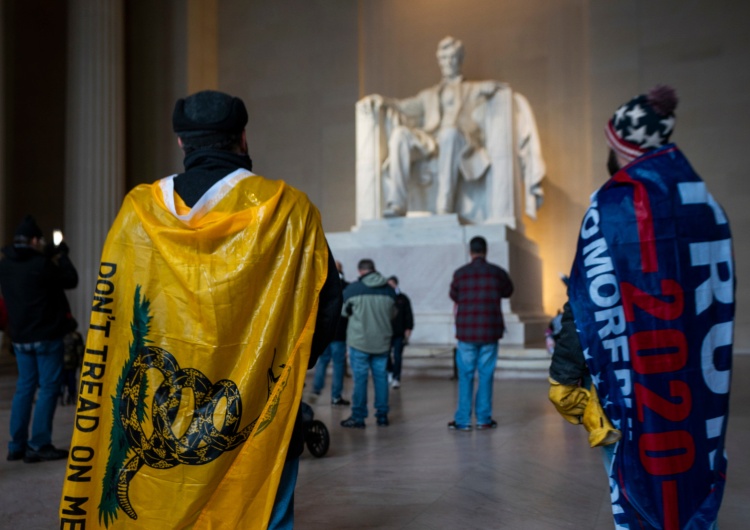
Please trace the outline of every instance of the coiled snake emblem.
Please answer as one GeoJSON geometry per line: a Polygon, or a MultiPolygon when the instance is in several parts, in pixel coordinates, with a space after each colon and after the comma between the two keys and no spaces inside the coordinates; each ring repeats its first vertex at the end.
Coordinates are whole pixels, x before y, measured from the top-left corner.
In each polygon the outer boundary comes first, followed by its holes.
{"type": "Polygon", "coordinates": [[[193,368],[180,368],[173,355],[159,347],[145,347],[127,375],[119,409],[120,419],[124,428],[128,443],[135,453],[120,472],[117,485],[119,506],[134,520],[137,516],[128,499],[128,484],[143,465],[158,469],[168,469],[180,464],[191,465],[200,465],[209,463],[226,451],[232,450],[248,439],[257,419],[239,431],[242,408],[241,398],[237,386],[232,381],[222,380],[213,384],[204,374],[193,368]],[[152,368],[157,369],[165,378],[154,394],[152,419],[153,423],[153,434],[147,437],[137,416],[139,388],[146,375],[146,371],[152,368]],[[183,435],[178,438],[172,428],[177,416],[185,388],[194,391],[195,410],[190,424],[183,435]],[[214,414],[222,399],[226,399],[226,418],[224,424],[218,427],[214,423],[214,414]]]}
{"type": "MultiPolygon", "coordinates": [[[[106,526],[116,518],[118,510],[123,510],[131,519],[137,519],[137,514],[130,501],[128,493],[130,482],[144,465],[156,469],[168,469],[180,465],[202,465],[210,463],[222,454],[239,446],[249,438],[259,418],[240,429],[242,414],[242,403],[239,389],[233,381],[223,379],[213,384],[199,369],[181,368],[173,354],[161,348],[146,345],[150,321],[149,300],[140,298],[140,286],[135,291],[134,317],[131,327],[133,331],[133,342],[130,346],[130,354],[118,383],[117,394],[112,397],[114,417],[110,443],[110,452],[103,484],[102,498],[99,507],[99,519],[106,526]],[[146,400],[149,381],[147,371],[156,369],[163,377],[163,381],[153,393],[151,410],[152,432],[149,436],[143,429],[146,418],[146,400]],[[195,406],[189,424],[182,434],[175,432],[175,426],[186,391],[192,391],[195,406]],[[219,410],[224,412],[223,424],[215,425],[215,414],[219,410]]],[[[277,379],[270,368],[268,372],[269,392],[277,379]]],[[[258,426],[260,431],[269,420],[258,426]]]]}

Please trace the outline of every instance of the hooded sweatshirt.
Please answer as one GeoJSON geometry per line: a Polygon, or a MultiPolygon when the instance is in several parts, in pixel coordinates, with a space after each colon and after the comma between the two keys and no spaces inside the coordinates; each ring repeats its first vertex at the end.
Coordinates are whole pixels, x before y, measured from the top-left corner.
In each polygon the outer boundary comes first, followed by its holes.
{"type": "Polygon", "coordinates": [[[391,321],[397,313],[395,304],[396,294],[393,288],[388,285],[386,279],[380,273],[373,271],[360,277],[358,281],[352,283],[344,290],[344,304],[342,310],[342,316],[348,317],[347,342],[349,346],[366,353],[375,354],[387,354],[390,349],[392,330],[391,321]]]}

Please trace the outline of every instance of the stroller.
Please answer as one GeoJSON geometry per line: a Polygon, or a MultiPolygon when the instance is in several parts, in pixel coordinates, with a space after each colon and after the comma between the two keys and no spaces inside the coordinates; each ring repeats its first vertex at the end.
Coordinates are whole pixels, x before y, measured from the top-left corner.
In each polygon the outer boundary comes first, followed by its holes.
{"type": "Polygon", "coordinates": [[[314,419],[314,413],[312,407],[304,402],[300,402],[300,410],[302,417],[305,444],[312,455],[319,458],[324,456],[328,451],[330,442],[329,431],[322,421],[314,419]]]}

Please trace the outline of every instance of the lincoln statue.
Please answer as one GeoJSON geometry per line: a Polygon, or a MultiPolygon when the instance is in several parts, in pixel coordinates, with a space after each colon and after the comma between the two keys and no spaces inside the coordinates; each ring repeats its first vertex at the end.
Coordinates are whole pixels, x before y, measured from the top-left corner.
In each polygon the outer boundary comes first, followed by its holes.
{"type": "Polygon", "coordinates": [[[472,223],[503,222],[512,225],[522,209],[515,202],[526,202],[525,212],[533,217],[541,198],[540,182],[545,171],[533,116],[527,101],[519,94],[512,94],[507,84],[497,81],[466,81],[460,73],[465,50],[462,42],[450,36],[439,41],[436,56],[443,77],[439,83],[405,99],[388,98],[377,94],[367,96],[357,103],[357,122],[358,219],[403,216],[415,208],[427,213],[442,214],[457,213],[462,220],[472,223]],[[361,197],[362,192],[372,197],[361,197]]]}

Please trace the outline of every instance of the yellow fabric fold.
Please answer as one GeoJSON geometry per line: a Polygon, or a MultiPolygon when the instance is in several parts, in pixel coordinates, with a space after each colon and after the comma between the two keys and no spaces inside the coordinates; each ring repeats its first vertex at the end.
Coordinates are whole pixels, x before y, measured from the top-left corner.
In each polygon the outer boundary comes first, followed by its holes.
{"type": "Polygon", "coordinates": [[[549,378],[550,385],[548,397],[558,411],[566,420],[575,425],[581,424],[585,408],[589,398],[589,394],[587,390],[577,385],[564,385],[559,383],[553,379],[549,378]]]}
{"type": "Polygon", "coordinates": [[[591,447],[609,445],[617,442],[621,437],[621,432],[614,428],[601,406],[596,390],[593,384],[590,390],[576,385],[564,385],[549,377],[550,387],[548,397],[562,417],[574,425],[582,424],[589,434],[589,442],[591,447]]]}
{"type": "MultiPolygon", "coordinates": [[[[280,182],[249,175],[219,189],[206,211],[184,223],[168,210],[160,183],[139,186],[129,193],[107,237],[97,277],[74,431],[60,508],[61,528],[153,529],[158,528],[266,528],[299,404],[312,341],[319,294],[327,272],[327,249],[318,211],[302,193],[280,182]]],[[[185,215],[185,205],[176,197],[177,214],[185,215]]]]}
{"type": "Polygon", "coordinates": [[[622,435],[620,431],[614,428],[601,406],[595,386],[591,385],[590,396],[585,408],[583,416],[583,424],[589,435],[589,439],[590,447],[604,446],[613,444],[620,440],[622,435]]]}

